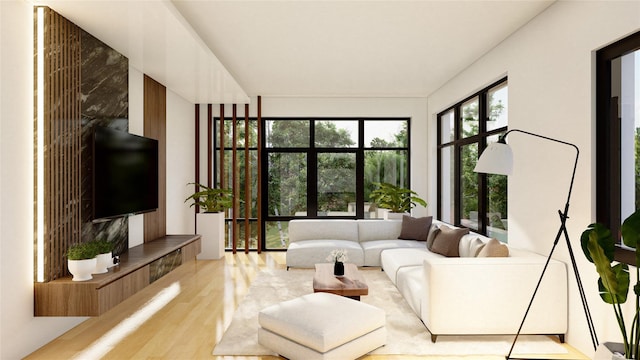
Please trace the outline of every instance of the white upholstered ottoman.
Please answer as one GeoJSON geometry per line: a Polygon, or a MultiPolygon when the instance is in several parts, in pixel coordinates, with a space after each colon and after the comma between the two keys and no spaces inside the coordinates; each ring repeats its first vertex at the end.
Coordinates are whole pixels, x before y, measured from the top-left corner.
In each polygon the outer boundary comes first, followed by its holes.
{"type": "Polygon", "coordinates": [[[381,346],[386,343],[385,312],[371,305],[329,293],[312,293],[301,297],[270,306],[260,311],[258,336],[260,344],[289,359],[334,359],[338,360],[355,359],[381,346]]]}

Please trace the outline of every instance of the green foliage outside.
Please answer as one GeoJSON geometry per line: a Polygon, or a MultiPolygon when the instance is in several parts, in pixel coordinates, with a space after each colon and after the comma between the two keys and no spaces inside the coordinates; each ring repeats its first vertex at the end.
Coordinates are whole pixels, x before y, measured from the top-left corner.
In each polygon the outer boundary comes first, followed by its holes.
{"type": "MultiPolygon", "coordinates": [[[[479,207],[478,174],[473,171],[479,157],[477,144],[471,144],[461,147],[461,182],[462,192],[461,207],[462,211],[461,218],[470,220],[472,211],[478,211],[479,207]]],[[[487,210],[489,214],[499,214],[505,218],[507,214],[507,176],[499,175],[487,175],[488,203],[488,208],[487,210]]],[[[462,136],[465,138],[478,134],[479,130],[478,125],[478,103],[475,102],[463,107],[463,127],[462,136]]],[[[504,111],[504,107],[501,102],[493,102],[490,94],[488,103],[491,104],[489,111],[490,118],[497,118],[504,111]]],[[[504,227],[499,218],[490,218],[490,226],[500,228],[504,227]]]]}
{"type": "MultiPolygon", "coordinates": [[[[277,150],[269,152],[265,174],[268,178],[268,213],[273,216],[294,216],[307,213],[307,172],[308,160],[306,149],[310,147],[310,120],[276,120],[268,122],[271,127],[267,132],[266,146],[270,149],[277,150]]],[[[355,173],[356,165],[355,154],[319,151],[317,158],[317,187],[318,191],[317,208],[320,215],[331,211],[346,212],[349,205],[356,202],[355,173]]],[[[408,122],[402,121],[403,127],[394,134],[391,141],[379,138],[372,139],[370,146],[391,149],[365,150],[364,174],[365,178],[364,198],[369,199],[370,193],[376,188],[375,183],[386,182],[401,186],[408,186],[408,154],[406,150],[393,149],[406,147],[408,140],[408,122]]],[[[354,148],[353,134],[336,126],[336,121],[315,121],[315,147],[319,149],[328,148],[354,148]]],[[[238,175],[240,206],[239,218],[243,218],[245,214],[245,182],[244,139],[238,139],[237,163],[234,170],[231,150],[224,151],[225,171],[225,186],[231,188],[233,171],[238,175]]],[[[287,235],[286,222],[267,222],[265,235],[267,248],[282,248],[281,236],[287,235]]],[[[251,176],[249,187],[251,191],[251,218],[257,217],[257,151],[249,150],[251,176]]],[[[233,121],[225,121],[225,147],[231,147],[233,121]]],[[[257,122],[251,121],[249,127],[250,135],[249,146],[256,147],[257,122]]],[[[239,137],[244,137],[244,119],[237,121],[236,131],[239,137]]],[[[255,240],[257,232],[256,225],[252,224],[251,235],[251,247],[256,248],[255,240]]],[[[244,224],[237,236],[244,248],[244,224]]],[[[215,135],[219,140],[219,131],[215,135]]]]}

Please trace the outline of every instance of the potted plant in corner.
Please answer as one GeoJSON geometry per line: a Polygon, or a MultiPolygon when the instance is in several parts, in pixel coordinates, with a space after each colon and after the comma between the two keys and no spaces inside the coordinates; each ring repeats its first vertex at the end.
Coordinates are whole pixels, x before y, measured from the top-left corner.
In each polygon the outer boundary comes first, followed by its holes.
{"type": "Polygon", "coordinates": [[[67,250],[68,267],[69,271],[73,276],[72,281],[84,281],[92,279],[92,274],[95,270],[97,261],[96,257],[97,253],[95,245],[88,242],[73,245],[67,250]]]}
{"type": "MultiPolygon", "coordinates": [[[[600,296],[605,303],[611,304],[622,336],[623,344],[605,343],[598,348],[595,359],[639,359],[640,353],[638,346],[640,339],[640,280],[632,287],[635,295],[635,313],[630,324],[626,324],[621,304],[625,303],[630,285],[630,279],[628,265],[623,263],[614,264],[615,240],[608,228],[602,224],[596,223],[589,226],[581,235],[581,247],[588,260],[593,263],[600,277],[598,281],[600,296]]],[[[636,263],[640,264],[640,250],[638,246],[640,242],[640,211],[636,211],[623,222],[620,230],[624,244],[635,249],[636,263]]],[[[636,280],[640,277],[640,270],[636,266],[636,280]]]]}
{"type": "Polygon", "coordinates": [[[402,215],[409,213],[412,208],[418,205],[426,207],[428,202],[418,197],[416,192],[412,190],[387,183],[373,183],[379,187],[370,193],[370,200],[376,204],[380,208],[388,209],[384,217],[385,219],[402,218],[402,215]]]}
{"type": "Polygon", "coordinates": [[[229,189],[223,189],[213,188],[197,183],[190,183],[187,185],[196,185],[198,190],[187,198],[185,202],[192,201],[191,206],[199,205],[200,211],[196,216],[196,221],[197,233],[202,234],[202,247],[197,259],[221,259],[224,255],[224,246],[225,210],[233,207],[233,192],[229,189]]]}
{"type": "Polygon", "coordinates": [[[99,274],[108,272],[108,268],[113,265],[113,257],[112,253],[113,249],[113,243],[105,239],[101,238],[93,241],[93,245],[97,253],[96,257],[97,261],[96,268],[93,273],[95,274],[99,274]]]}

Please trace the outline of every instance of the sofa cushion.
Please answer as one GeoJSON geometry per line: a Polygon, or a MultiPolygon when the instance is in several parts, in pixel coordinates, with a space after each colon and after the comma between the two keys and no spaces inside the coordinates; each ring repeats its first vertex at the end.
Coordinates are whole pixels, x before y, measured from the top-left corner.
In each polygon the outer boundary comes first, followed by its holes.
{"type": "Polygon", "coordinates": [[[405,248],[424,249],[424,242],[422,241],[396,239],[367,241],[360,243],[364,251],[364,266],[381,266],[381,252],[390,249],[405,248]]]}
{"type": "Polygon", "coordinates": [[[396,239],[398,238],[402,227],[402,221],[398,220],[370,220],[357,220],[358,226],[358,238],[360,242],[383,240],[396,239]]]}
{"type": "Polygon", "coordinates": [[[309,240],[290,243],[286,253],[286,263],[288,267],[313,268],[316,263],[327,263],[326,259],[332,250],[341,249],[347,250],[348,262],[362,267],[364,263],[364,256],[362,248],[358,242],[346,240],[334,240],[326,239],[324,240],[309,240]]]}
{"type": "Polygon", "coordinates": [[[435,236],[431,250],[432,252],[437,253],[443,255],[447,257],[459,257],[459,246],[460,238],[465,235],[469,233],[469,229],[466,228],[454,229],[443,226],[439,228],[439,233],[435,236]]]}
{"type": "Polygon", "coordinates": [[[496,239],[490,239],[480,251],[477,255],[477,257],[509,257],[509,251],[508,247],[500,242],[496,239]]]}
{"type": "Polygon", "coordinates": [[[424,270],[423,266],[407,266],[409,267],[404,267],[398,270],[397,277],[397,281],[396,285],[398,290],[402,295],[412,309],[417,314],[421,314],[421,304],[424,291],[424,270]]]}
{"type": "Polygon", "coordinates": [[[289,234],[289,243],[308,240],[317,240],[332,239],[353,241],[358,243],[358,224],[356,220],[347,220],[333,219],[328,222],[327,220],[309,219],[303,220],[293,220],[289,222],[288,232],[289,234]]]}
{"type": "Polygon", "coordinates": [[[423,247],[419,248],[390,249],[382,251],[381,256],[381,265],[384,271],[392,282],[396,284],[397,280],[396,278],[398,270],[407,266],[419,266],[428,258],[442,258],[442,255],[433,253],[429,251],[426,248],[423,247]]]}
{"type": "Polygon", "coordinates": [[[415,240],[426,241],[431,227],[432,221],[432,216],[416,218],[410,216],[404,215],[402,221],[402,226],[400,235],[397,237],[400,239],[411,240],[415,240]]]}

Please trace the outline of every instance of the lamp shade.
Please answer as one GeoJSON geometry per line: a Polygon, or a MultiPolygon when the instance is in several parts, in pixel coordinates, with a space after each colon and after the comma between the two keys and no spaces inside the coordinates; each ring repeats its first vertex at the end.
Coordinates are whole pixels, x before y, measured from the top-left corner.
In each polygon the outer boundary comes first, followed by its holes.
{"type": "Polygon", "coordinates": [[[480,156],[474,169],[474,172],[504,175],[510,175],[513,168],[513,156],[511,148],[508,144],[501,142],[496,142],[494,143],[490,143],[480,156]]]}

